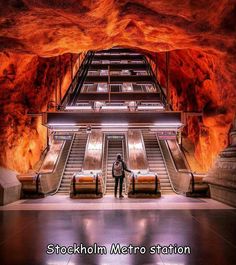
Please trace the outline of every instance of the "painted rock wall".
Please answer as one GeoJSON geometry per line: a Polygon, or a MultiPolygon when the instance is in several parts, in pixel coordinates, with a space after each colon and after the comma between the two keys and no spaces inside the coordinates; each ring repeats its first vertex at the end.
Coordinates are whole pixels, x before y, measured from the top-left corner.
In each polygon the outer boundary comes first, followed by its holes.
{"type": "MultiPolygon", "coordinates": [[[[46,130],[41,124],[41,117],[35,117],[28,114],[36,114],[46,110],[47,104],[50,100],[55,101],[55,88],[59,89],[60,81],[62,86],[62,94],[68,87],[71,80],[71,70],[70,63],[71,55],[68,54],[61,57],[61,65],[58,57],[46,58],[41,58],[35,55],[28,55],[5,53],[0,54],[1,65],[0,66],[0,109],[1,113],[0,122],[0,143],[1,147],[0,158],[0,164],[8,168],[13,169],[19,172],[26,172],[31,169],[39,159],[41,153],[45,147],[46,141],[46,130]],[[58,80],[61,75],[61,81],[58,80]]],[[[73,56],[74,63],[78,56],[73,56]]]]}
{"type": "MultiPolygon", "coordinates": [[[[32,1],[27,0],[0,1],[0,76],[1,132],[0,138],[2,149],[0,163],[12,169],[24,172],[31,168],[38,158],[43,148],[43,140],[39,136],[42,130],[35,118],[29,117],[26,113],[44,109],[47,102],[53,95],[53,88],[58,85],[57,77],[58,71],[57,67],[58,55],[69,53],[78,53],[92,49],[99,50],[117,45],[129,47],[149,52],[158,52],[171,51],[171,78],[170,82],[172,102],[175,109],[203,111],[203,119],[193,118],[188,121],[187,133],[196,146],[195,154],[199,161],[203,163],[205,168],[209,167],[217,153],[227,144],[227,134],[235,112],[236,50],[236,43],[235,39],[236,31],[235,17],[236,13],[236,0],[207,1],[171,0],[150,1],[140,0],[127,1],[105,0],[91,1],[83,0],[79,1],[45,0],[32,1]]],[[[69,66],[65,58],[63,62],[64,72],[61,80],[68,80],[67,70],[69,66]]],[[[163,82],[164,63],[160,56],[160,76],[163,82]]]]}

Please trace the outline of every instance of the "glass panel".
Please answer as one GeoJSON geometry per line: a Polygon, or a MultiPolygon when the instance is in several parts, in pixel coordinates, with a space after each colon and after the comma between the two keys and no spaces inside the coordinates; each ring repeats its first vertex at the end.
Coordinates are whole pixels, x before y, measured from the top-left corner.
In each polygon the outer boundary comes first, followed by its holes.
{"type": "Polygon", "coordinates": [[[88,76],[99,76],[99,71],[88,71],[88,76]]]}
{"type": "Polygon", "coordinates": [[[133,91],[136,92],[142,92],[142,88],[141,85],[133,84],[133,91]]]}
{"type": "Polygon", "coordinates": [[[100,70],[100,76],[108,76],[108,70],[100,70]]]}
{"type": "Polygon", "coordinates": [[[148,84],[144,85],[144,91],[151,93],[152,92],[156,92],[156,88],[151,84],[148,84]]]}
{"type": "Polygon", "coordinates": [[[143,64],[143,60],[132,60],[134,61],[129,61],[129,63],[136,64],[143,64]]]}
{"type": "Polygon", "coordinates": [[[141,76],[139,75],[143,76],[148,75],[147,71],[136,71],[135,70],[134,75],[138,75],[141,76]]]}
{"type": "Polygon", "coordinates": [[[107,92],[108,91],[108,87],[107,83],[99,83],[97,86],[97,92],[107,92]]]}
{"type": "Polygon", "coordinates": [[[94,60],[93,59],[92,64],[101,64],[101,61],[99,60],[94,60]]]}
{"type": "Polygon", "coordinates": [[[119,76],[120,75],[120,71],[110,71],[110,75],[113,76],[119,76]]]}
{"type": "Polygon", "coordinates": [[[121,62],[117,60],[116,61],[112,60],[109,62],[112,64],[120,64],[121,62]]]}
{"type": "Polygon", "coordinates": [[[86,93],[86,92],[90,93],[98,91],[97,90],[97,84],[87,84],[83,85],[82,89],[82,93],[86,93]]]}
{"type": "Polygon", "coordinates": [[[121,73],[122,77],[123,76],[131,75],[130,71],[128,70],[122,70],[121,73]]]}
{"type": "Polygon", "coordinates": [[[132,92],[133,90],[133,88],[132,83],[123,83],[122,88],[122,92],[132,92]]]}

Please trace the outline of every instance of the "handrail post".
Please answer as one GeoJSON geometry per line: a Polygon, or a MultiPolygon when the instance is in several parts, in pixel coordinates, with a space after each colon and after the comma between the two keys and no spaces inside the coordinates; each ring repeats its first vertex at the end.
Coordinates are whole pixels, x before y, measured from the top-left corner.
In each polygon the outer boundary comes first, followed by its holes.
{"type": "Polygon", "coordinates": [[[95,191],[97,196],[98,194],[98,174],[96,174],[95,178],[96,176],[96,190],[95,191]]]}
{"type": "Polygon", "coordinates": [[[40,178],[39,180],[40,175],[41,174],[37,173],[36,180],[36,194],[40,193],[39,192],[39,182],[40,178]]]}
{"type": "Polygon", "coordinates": [[[196,192],[195,191],[195,189],[194,176],[192,172],[189,174],[191,174],[192,180],[192,193],[196,192]]]}
{"type": "Polygon", "coordinates": [[[135,175],[133,173],[132,179],[132,183],[133,195],[135,194],[135,175]]]}
{"type": "Polygon", "coordinates": [[[76,181],[75,182],[76,175],[74,173],[73,178],[73,183],[72,181],[73,185],[73,191],[74,197],[76,195],[76,191],[75,187],[76,189],[75,185],[76,181]]]}
{"type": "Polygon", "coordinates": [[[155,194],[157,194],[158,186],[158,181],[157,174],[155,174],[155,194]]]}
{"type": "Polygon", "coordinates": [[[75,138],[75,134],[74,134],[72,139],[71,142],[68,153],[66,159],[62,172],[59,182],[58,187],[56,189],[51,195],[53,195],[57,193],[60,187],[62,180],[65,170],[70,154],[73,144],[75,138]]]}
{"type": "Polygon", "coordinates": [[[170,52],[168,51],[164,54],[166,54],[166,86],[167,102],[167,110],[170,110],[170,97],[169,82],[169,72],[170,56],[170,52]]]}

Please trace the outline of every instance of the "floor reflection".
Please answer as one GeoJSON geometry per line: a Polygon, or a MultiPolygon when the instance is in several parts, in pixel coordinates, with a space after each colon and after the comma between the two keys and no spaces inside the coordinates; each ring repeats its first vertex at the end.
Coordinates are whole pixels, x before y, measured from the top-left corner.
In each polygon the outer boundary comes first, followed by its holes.
{"type": "Polygon", "coordinates": [[[227,224],[232,223],[232,219],[235,218],[235,211],[208,211],[200,210],[196,211],[172,210],[126,210],[124,211],[101,210],[97,211],[22,211],[0,212],[0,230],[1,234],[0,245],[0,250],[1,264],[8,265],[35,264],[60,265],[67,264],[71,265],[84,264],[94,264],[98,265],[115,264],[127,264],[131,265],[146,264],[170,265],[201,264],[236,264],[236,255],[234,250],[236,245],[236,231],[231,229],[231,237],[227,232],[227,224]],[[67,247],[71,246],[75,243],[79,245],[92,246],[96,243],[99,246],[105,246],[107,251],[107,255],[94,254],[58,255],[54,254],[50,255],[46,255],[46,250],[49,243],[67,247]],[[191,255],[181,255],[149,254],[149,247],[157,245],[166,246],[177,244],[179,246],[190,246],[192,251],[191,255]],[[121,247],[130,245],[139,247],[143,246],[146,250],[145,254],[136,253],[120,254],[122,255],[110,253],[112,244],[120,244],[121,247]],[[225,234],[228,239],[223,239],[225,234]]]}

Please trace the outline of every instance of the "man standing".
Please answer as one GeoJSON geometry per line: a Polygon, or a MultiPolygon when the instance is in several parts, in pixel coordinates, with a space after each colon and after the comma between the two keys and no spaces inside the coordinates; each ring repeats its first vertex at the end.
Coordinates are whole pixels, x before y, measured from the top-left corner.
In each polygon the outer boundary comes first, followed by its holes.
{"type": "Polygon", "coordinates": [[[116,198],[117,196],[118,182],[119,184],[119,197],[121,198],[125,197],[122,194],[123,182],[125,175],[125,171],[130,172],[131,174],[131,170],[128,169],[125,162],[122,159],[121,155],[119,154],[117,154],[117,158],[115,162],[113,163],[112,170],[112,175],[114,179],[115,177],[115,189],[114,194],[116,198]]]}

